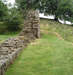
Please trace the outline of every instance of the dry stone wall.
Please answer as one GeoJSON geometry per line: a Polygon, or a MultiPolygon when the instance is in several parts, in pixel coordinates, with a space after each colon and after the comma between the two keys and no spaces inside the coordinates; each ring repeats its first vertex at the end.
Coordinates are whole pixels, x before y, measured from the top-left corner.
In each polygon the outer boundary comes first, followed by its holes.
{"type": "Polygon", "coordinates": [[[10,38],[8,39],[0,45],[0,75],[4,75],[4,73],[8,66],[13,63],[13,61],[18,55],[22,49],[26,47],[29,42],[29,40],[27,39],[22,40],[20,39],[25,37],[17,37],[15,38],[10,38]]]}
{"type": "Polygon", "coordinates": [[[24,48],[27,47],[28,44],[33,40],[40,37],[40,33],[39,18],[38,11],[30,11],[28,14],[27,20],[25,20],[24,24],[24,28],[23,29],[19,35],[20,36],[18,36],[14,38],[10,38],[6,40],[2,43],[0,45],[0,75],[5,75],[5,72],[7,68],[8,68],[10,64],[12,64],[15,59],[24,48]]]}
{"type": "Polygon", "coordinates": [[[33,37],[35,38],[39,38],[40,36],[40,31],[39,20],[40,22],[39,17],[39,13],[36,9],[36,11],[30,10],[32,11],[28,12],[28,16],[24,23],[24,27],[21,33],[19,34],[22,36],[27,35],[28,33],[29,37],[35,36],[33,37]]]}

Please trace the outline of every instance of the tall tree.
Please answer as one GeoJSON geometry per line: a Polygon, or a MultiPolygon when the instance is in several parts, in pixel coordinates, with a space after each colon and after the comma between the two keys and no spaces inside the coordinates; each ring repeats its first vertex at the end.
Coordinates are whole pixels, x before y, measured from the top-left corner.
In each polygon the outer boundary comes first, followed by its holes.
{"type": "Polygon", "coordinates": [[[58,18],[63,18],[63,19],[72,21],[73,15],[73,0],[46,0],[46,2],[44,6],[45,10],[45,12],[51,14],[55,15],[55,20],[58,20],[58,18]]]}
{"type": "Polygon", "coordinates": [[[26,16],[27,12],[31,10],[32,8],[34,10],[38,8],[39,6],[39,1],[41,0],[16,0],[16,5],[17,3],[18,8],[22,13],[24,17],[26,16]]]}
{"type": "Polygon", "coordinates": [[[18,4],[18,8],[20,8],[23,12],[23,14],[25,10],[32,9],[37,9],[37,8],[41,11],[46,13],[55,15],[55,20],[58,20],[58,18],[63,18],[67,20],[68,18],[68,20],[72,20],[73,18],[73,0],[16,0],[17,4],[18,4]]]}
{"type": "Polygon", "coordinates": [[[63,0],[65,1],[61,0],[59,1],[61,2],[59,2],[57,11],[58,17],[62,18],[66,20],[72,21],[73,17],[73,0],[63,0]]]}

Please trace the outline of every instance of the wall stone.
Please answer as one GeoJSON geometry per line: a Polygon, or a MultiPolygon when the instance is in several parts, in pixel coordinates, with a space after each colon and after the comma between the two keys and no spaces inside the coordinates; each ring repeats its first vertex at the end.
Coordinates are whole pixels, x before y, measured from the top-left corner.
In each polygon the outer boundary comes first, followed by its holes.
{"type": "Polygon", "coordinates": [[[40,36],[40,27],[39,22],[40,22],[39,18],[39,14],[38,10],[34,11],[32,10],[28,12],[28,14],[27,18],[24,23],[24,27],[21,33],[19,34],[23,36],[28,34],[30,38],[32,36],[34,37],[32,38],[39,38],[40,36]],[[31,35],[31,34],[32,34],[33,35],[31,35]]]}
{"type": "Polygon", "coordinates": [[[24,23],[24,27],[20,34],[18,34],[20,35],[14,38],[10,38],[6,40],[2,43],[0,45],[0,75],[5,75],[5,72],[7,68],[8,68],[11,63],[12,65],[14,61],[21,51],[26,47],[27,47],[28,44],[33,40],[40,37],[40,33],[39,18],[38,11],[30,11],[28,14],[28,16],[24,23]]]}

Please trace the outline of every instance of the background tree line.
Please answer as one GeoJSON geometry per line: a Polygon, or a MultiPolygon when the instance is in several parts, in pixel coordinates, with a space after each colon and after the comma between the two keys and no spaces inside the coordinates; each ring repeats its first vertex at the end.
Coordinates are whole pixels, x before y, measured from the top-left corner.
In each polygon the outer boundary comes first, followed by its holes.
{"type": "Polygon", "coordinates": [[[2,2],[2,0],[0,0],[0,31],[2,34],[3,30],[8,31],[17,31],[21,29],[21,24],[23,24],[27,11],[28,13],[32,8],[32,10],[36,10],[37,9],[41,12],[49,14],[55,15],[55,21],[58,21],[58,18],[66,20],[73,22],[73,0],[16,0],[16,5],[14,6],[17,6],[10,9],[8,9],[7,5],[2,2]],[[4,28],[6,29],[1,29],[4,28]]]}
{"type": "Polygon", "coordinates": [[[20,10],[25,11],[28,9],[39,9],[40,11],[41,12],[49,14],[55,15],[55,19],[57,22],[58,18],[59,18],[63,19],[62,18],[66,20],[68,20],[72,22],[73,20],[73,0],[16,0],[17,5],[20,10]]]}
{"type": "Polygon", "coordinates": [[[13,8],[8,8],[7,4],[6,4],[1,0],[0,1],[0,33],[4,34],[3,33],[11,32],[15,32],[21,30],[21,27],[24,21],[23,22],[23,17],[20,11],[17,10],[19,9],[14,6],[13,8]]]}

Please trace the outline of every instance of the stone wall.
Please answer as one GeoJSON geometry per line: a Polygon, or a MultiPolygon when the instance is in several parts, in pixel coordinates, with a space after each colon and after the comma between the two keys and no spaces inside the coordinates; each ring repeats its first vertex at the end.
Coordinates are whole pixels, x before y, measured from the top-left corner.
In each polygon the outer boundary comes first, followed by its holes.
{"type": "Polygon", "coordinates": [[[29,40],[27,38],[23,37],[19,36],[21,37],[11,38],[7,39],[7,40],[0,44],[0,75],[4,75],[5,70],[7,69],[9,65],[13,63],[13,60],[17,57],[21,50],[23,50],[23,48],[25,48],[29,42],[29,40]]]}
{"type": "Polygon", "coordinates": [[[2,43],[0,45],[0,75],[6,75],[4,73],[9,66],[11,64],[12,64],[15,59],[24,48],[27,47],[28,44],[33,40],[40,37],[40,31],[39,20],[38,11],[30,11],[28,14],[28,16],[24,23],[24,27],[20,34],[18,34],[20,35],[14,38],[10,38],[6,40],[2,43]]]}
{"type": "Polygon", "coordinates": [[[19,34],[22,36],[27,35],[27,34],[31,37],[32,36],[34,36],[34,38],[39,38],[40,36],[40,31],[39,20],[40,22],[39,17],[39,13],[36,9],[36,11],[30,10],[32,11],[28,12],[28,16],[24,23],[24,27],[21,33],[19,34]],[[31,35],[31,34],[32,34],[33,35],[31,35]],[[29,35],[29,34],[30,34],[30,35],[29,35]]]}

